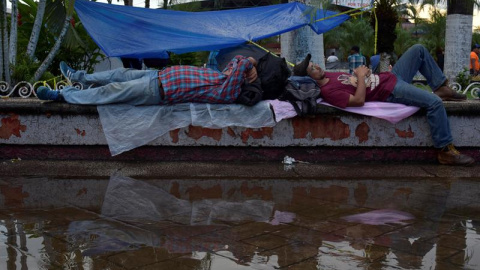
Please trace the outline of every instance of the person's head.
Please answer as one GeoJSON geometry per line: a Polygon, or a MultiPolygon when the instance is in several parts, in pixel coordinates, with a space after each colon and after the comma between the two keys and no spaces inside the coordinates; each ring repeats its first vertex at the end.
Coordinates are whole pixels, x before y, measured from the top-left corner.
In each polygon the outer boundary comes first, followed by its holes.
{"type": "Polygon", "coordinates": [[[331,54],[333,56],[335,56],[335,52],[332,51],[331,54]]]}
{"type": "Polygon", "coordinates": [[[314,79],[317,80],[321,80],[325,78],[325,74],[324,70],[320,68],[320,66],[310,61],[311,59],[311,54],[308,54],[303,61],[302,61],[294,66],[293,71],[293,75],[298,76],[309,76],[314,79]]]}
{"type": "Polygon", "coordinates": [[[353,54],[359,53],[360,50],[358,46],[354,45],[356,46],[352,46],[350,53],[351,51],[351,54],[353,54]]]}
{"type": "Polygon", "coordinates": [[[473,51],[477,53],[479,53],[480,51],[480,44],[474,44],[472,47],[472,51],[473,51]]]}

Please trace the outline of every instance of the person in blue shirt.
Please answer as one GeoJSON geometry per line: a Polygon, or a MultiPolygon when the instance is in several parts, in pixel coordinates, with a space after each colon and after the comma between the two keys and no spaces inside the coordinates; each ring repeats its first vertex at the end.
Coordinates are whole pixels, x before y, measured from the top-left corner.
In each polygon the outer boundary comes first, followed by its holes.
{"type": "Polygon", "coordinates": [[[360,52],[360,51],[359,47],[355,45],[351,49],[350,54],[348,58],[349,67],[349,71],[352,75],[354,69],[355,69],[360,66],[365,66],[366,64],[366,58],[358,52],[360,52]]]}

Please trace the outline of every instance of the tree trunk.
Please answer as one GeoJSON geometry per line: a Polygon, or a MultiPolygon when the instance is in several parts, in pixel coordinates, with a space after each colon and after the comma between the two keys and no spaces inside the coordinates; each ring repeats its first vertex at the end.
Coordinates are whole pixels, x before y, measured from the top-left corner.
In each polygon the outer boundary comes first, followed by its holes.
{"type": "Polygon", "coordinates": [[[71,15],[66,17],[63,27],[60,34],[55,43],[54,46],[48,55],[37,70],[34,75],[34,81],[39,81],[41,77],[50,65],[54,58],[58,52],[63,41],[69,28],[72,16],[71,15]]]}
{"type": "Polygon", "coordinates": [[[447,8],[447,16],[445,40],[445,53],[444,72],[448,80],[454,81],[457,75],[466,68],[469,69],[469,56],[471,49],[473,17],[473,10],[474,2],[471,0],[449,0],[447,8]]]}
{"type": "Polygon", "coordinates": [[[46,0],[39,0],[37,7],[37,12],[31,34],[29,42],[27,46],[27,52],[26,50],[27,56],[31,59],[33,59],[38,42],[39,36],[41,31],[42,23],[44,17],[46,4],[46,0]]]}
{"type": "Polygon", "coordinates": [[[4,55],[4,48],[3,44],[6,39],[6,36],[4,36],[4,30],[6,27],[5,23],[3,19],[6,15],[6,2],[2,0],[0,0],[0,37],[1,35],[0,44],[0,80],[1,82],[4,78],[4,67],[3,63],[4,55]]]}
{"type": "Polygon", "coordinates": [[[17,46],[17,41],[18,33],[17,29],[18,23],[18,4],[17,0],[11,0],[11,23],[10,30],[9,51],[9,60],[10,68],[16,64],[17,46]]]}
{"type": "Polygon", "coordinates": [[[3,58],[1,63],[0,63],[3,68],[4,77],[6,82],[10,84],[11,80],[9,64],[8,59],[9,61],[8,36],[7,21],[6,8],[6,0],[0,0],[3,4],[5,11],[6,12],[3,12],[1,20],[2,20],[2,24],[3,28],[1,31],[2,31],[2,47],[3,55],[2,53],[3,58]]]}
{"type": "Polygon", "coordinates": [[[379,71],[380,72],[386,72],[390,71],[391,59],[391,55],[387,53],[383,52],[380,54],[379,71]]]}
{"type": "MultiPolygon", "coordinates": [[[[322,69],[325,69],[324,45],[323,40],[323,34],[318,35],[309,27],[304,27],[282,34],[281,35],[281,55],[288,61],[294,64],[299,62],[303,60],[309,52],[312,56],[311,61],[318,64],[322,69]]],[[[311,4],[310,0],[306,0],[304,4],[311,4]]],[[[292,0],[288,1],[292,3],[292,0]]]]}

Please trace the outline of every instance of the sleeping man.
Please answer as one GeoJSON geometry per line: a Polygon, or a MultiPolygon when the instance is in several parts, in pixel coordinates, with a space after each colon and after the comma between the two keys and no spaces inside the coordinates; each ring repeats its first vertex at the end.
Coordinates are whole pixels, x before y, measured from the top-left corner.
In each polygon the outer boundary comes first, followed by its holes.
{"type": "Polygon", "coordinates": [[[216,103],[227,104],[235,102],[241,91],[245,81],[252,82],[257,79],[256,67],[257,62],[253,57],[235,56],[221,73],[212,69],[181,65],[169,67],[161,70],[139,70],[122,68],[89,74],[84,71],[77,71],[69,67],[65,62],[61,62],[60,67],[62,75],[66,77],[69,82],[79,83],[83,85],[84,91],[70,85],[59,91],[55,91],[43,86],[38,88],[36,94],[39,99],[46,100],[64,101],[73,104],[98,105],[120,103],[134,105],[164,105],[189,102],[204,103],[216,103]]]}
{"type": "Polygon", "coordinates": [[[405,104],[426,109],[428,122],[430,129],[434,147],[438,149],[437,158],[441,164],[454,165],[470,165],[474,163],[474,159],[457,151],[454,146],[448,119],[442,100],[457,101],[465,100],[466,96],[455,91],[448,86],[446,78],[425,47],[419,45],[415,45],[405,52],[390,72],[374,74],[365,66],[361,66],[355,69],[353,76],[347,73],[327,73],[317,65],[310,62],[311,56],[310,54],[300,63],[295,66],[293,72],[297,76],[309,76],[316,80],[321,89],[320,95],[326,102],[341,108],[351,106],[355,107],[362,106],[368,101],[380,101],[405,104]],[[411,84],[414,76],[418,71],[425,77],[429,86],[433,89],[433,93],[418,88],[411,84]]]}

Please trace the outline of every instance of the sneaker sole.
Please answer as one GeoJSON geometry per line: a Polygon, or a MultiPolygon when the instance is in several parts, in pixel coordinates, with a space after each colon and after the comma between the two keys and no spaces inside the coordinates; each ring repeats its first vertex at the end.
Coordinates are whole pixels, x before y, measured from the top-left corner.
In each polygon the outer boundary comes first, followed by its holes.
{"type": "Polygon", "coordinates": [[[438,159],[438,162],[443,165],[458,166],[472,166],[475,162],[475,160],[472,160],[471,162],[463,164],[453,164],[446,161],[445,161],[438,159]]]}

